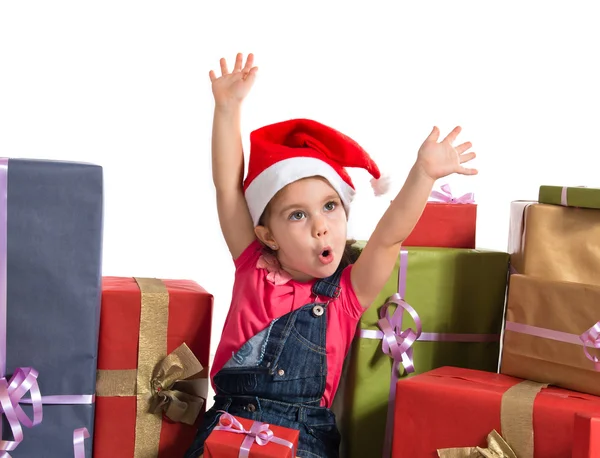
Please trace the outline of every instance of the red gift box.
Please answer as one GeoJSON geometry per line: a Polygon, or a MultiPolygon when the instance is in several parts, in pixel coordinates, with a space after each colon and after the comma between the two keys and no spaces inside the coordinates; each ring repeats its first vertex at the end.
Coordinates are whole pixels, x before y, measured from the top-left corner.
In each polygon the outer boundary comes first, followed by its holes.
{"type": "Polygon", "coordinates": [[[211,433],[205,442],[204,458],[239,458],[241,449],[250,452],[246,455],[250,458],[294,458],[297,453],[299,431],[292,429],[264,423],[230,415],[225,413],[220,417],[218,426],[211,433]]]}
{"type": "Polygon", "coordinates": [[[105,458],[143,456],[147,458],[183,456],[195,437],[197,426],[202,419],[208,387],[208,373],[213,297],[194,281],[103,277],[94,437],[94,458],[105,458]],[[171,395],[182,401],[166,402],[171,395]],[[194,381],[180,382],[188,378],[194,381]]]}
{"type": "Polygon", "coordinates": [[[473,203],[472,194],[467,194],[458,198],[453,197],[448,184],[442,186],[442,192],[433,191],[431,196],[443,202],[428,202],[420,218],[412,231],[403,243],[404,246],[463,248],[474,249],[476,241],[476,227],[477,205],[473,203]]]}
{"type": "Polygon", "coordinates": [[[596,416],[588,414],[578,414],[575,416],[574,431],[574,436],[573,453],[571,458],[596,458],[600,457],[600,416],[596,416]]]}
{"type": "Polygon", "coordinates": [[[533,383],[509,376],[494,373],[449,367],[444,367],[398,382],[395,409],[395,428],[393,442],[393,457],[430,458],[439,457],[437,450],[468,447],[477,447],[487,448],[487,437],[495,429],[512,448],[519,458],[562,458],[571,456],[574,436],[574,413],[600,414],[600,397],[580,393],[533,383]],[[528,436],[531,440],[532,454],[528,455],[525,447],[528,436]]]}

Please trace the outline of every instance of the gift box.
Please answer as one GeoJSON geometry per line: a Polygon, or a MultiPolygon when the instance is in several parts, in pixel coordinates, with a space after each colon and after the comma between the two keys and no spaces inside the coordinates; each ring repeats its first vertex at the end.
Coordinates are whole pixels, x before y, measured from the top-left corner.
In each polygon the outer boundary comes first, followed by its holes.
{"type": "Polygon", "coordinates": [[[205,442],[204,458],[237,458],[241,456],[252,458],[294,458],[298,449],[299,431],[279,426],[251,420],[223,413],[219,419],[219,423],[213,430],[205,442]]]}
{"type": "Polygon", "coordinates": [[[393,422],[393,399],[396,380],[446,365],[497,371],[499,355],[499,337],[501,329],[508,270],[508,254],[496,251],[420,247],[403,250],[388,282],[370,308],[363,314],[351,351],[347,374],[344,381],[344,416],[339,422],[342,432],[344,450],[348,450],[350,457],[381,456],[389,452],[393,422]],[[390,340],[399,344],[397,348],[391,349],[387,346],[390,340]],[[412,338],[417,340],[408,348],[403,348],[412,338]]]}
{"type": "Polygon", "coordinates": [[[600,317],[598,306],[600,302],[600,286],[588,285],[576,283],[552,281],[520,275],[512,275],[509,290],[502,355],[501,372],[513,376],[559,386],[600,396],[600,369],[594,362],[591,348],[595,346],[594,328],[600,317]],[[583,344],[588,339],[589,351],[583,344]]]}
{"type": "Polygon", "coordinates": [[[435,191],[431,194],[442,202],[428,202],[421,216],[413,230],[403,243],[404,246],[463,248],[475,249],[477,208],[471,193],[454,199],[448,185],[444,185],[441,192],[435,191]]]}
{"type": "Polygon", "coordinates": [[[557,281],[566,281],[589,284],[600,284],[600,278],[597,274],[600,269],[600,211],[590,209],[566,207],[521,201],[511,203],[511,216],[509,240],[509,252],[511,256],[511,272],[557,281]]]}
{"type": "MultiPolygon", "coordinates": [[[[91,438],[74,447],[84,437],[84,429],[93,434],[94,407],[93,398],[95,390],[100,300],[103,191],[103,175],[101,167],[89,164],[40,160],[0,159],[0,315],[0,385],[12,385],[2,403],[3,415],[8,418],[8,411],[21,407],[31,419],[34,427],[22,429],[22,440],[10,454],[13,458],[26,457],[66,457],[75,455],[91,457],[92,445],[91,438]],[[14,389],[17,384],[27,388],[28,383],[32,384],[27,393],[14,389]],[[41,404],[34,398],[37,390],[41,395],[41,404]]],[[[27,421],[21,418],[12,427],[5,420],[2,436],[5,441],[18,441],[18,423],[27,426],[27,421]]],[[[0,449],[12,451],[12,446],[4,442],[0,449]]]]}
{"type": "Polygon", "coordinates": [[[538,199],[540,203],[575,207],[600,209],[600,189],[595,188],[579,187],[544,186],[540,186],[538,199]]]}
{"type": "Polygon", "coordinates": [[[575,415],[574,429],[573,450],[571,458],[596,458],[600,457],[600,416],[579,413],[575,415]]]}
{"type": "Polygon", "coordinates": [[[449,367],[445,367],[398,382],[395,410],[395,426],[393,448],[393,457],[427,458],[440,457],[462,457],[479,456],[467,454],[474,447],[488,448],[488,436],[494,431],[505,441],[518,458],[560,458],[569,457],[573,446],[575,413],[595,414],[600,412],[600,398],[594,396],[543,385],[504,375],[449,367]],[[454,448],[462,448],[462,454],[457,450],[447,451],[454,448]]]}
{"type": "Polygon", "coordinates": [[[145,458],[183,456],[193,440],[204,412],[208,386],[208,369],[213,297],[195,282],[187,280],[166,280],[139,278],[104,277],[102,287],[102,308],[100,324],[94,458],[139,456],[145,458]]]}

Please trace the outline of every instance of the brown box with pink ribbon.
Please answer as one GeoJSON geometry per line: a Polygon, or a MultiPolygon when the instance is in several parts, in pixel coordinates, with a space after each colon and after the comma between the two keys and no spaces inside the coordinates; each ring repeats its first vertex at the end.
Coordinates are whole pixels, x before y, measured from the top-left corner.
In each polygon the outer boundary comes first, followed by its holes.
{"type": "Polygon", "coordinates": [[[600,286],[570,282],[562,282],[516,274],[511,276],[506,317],[501,368],[501,373],[600,396],[600,365],[596,348],[600,348],[600,317],[598,305],[600,301],[600,286]]]}
{"type": "Polygon", "coordinates": [[[298,450],[299,431],[292,429],[239,417],[223,412],[219,419],[219,423],[213,430],[205,442],[204,458],[296,458],[298,450]]]}

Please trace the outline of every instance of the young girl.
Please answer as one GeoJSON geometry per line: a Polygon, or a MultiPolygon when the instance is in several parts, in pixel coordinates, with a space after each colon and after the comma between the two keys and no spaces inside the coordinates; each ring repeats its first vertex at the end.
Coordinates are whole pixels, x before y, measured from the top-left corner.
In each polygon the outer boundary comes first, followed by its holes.
{"type": "Polygon", "coordinates": [[[252,132],[248,175],[243,181],[244,165],[240,127],[240,105],[254,83],[257,70],[251,53],[243,66],[243,56],[238,53],[232,73],[228,69],[225,59],[221,59],[221,77],[210,71],[215,104],[212,139],[213,176],[221,228],[236,267],[232,301],[211,372],[216,401],[205,416],[194,443],[186,454],[187,458],[203,456],[205,439],[217,424],[222,411],[246,418],[300,430],[297,457],[338,457],[340,438],[334,415],[330,409],[339,381],[343,364],[362,312],[371,304],[390,276],[403,242],[419,219],[436,180],[453,173],[472,175],[478,172],[461,165],[475,158],[469,142],[453,147],[461,128],[455,128],[442,142],[438,142],[439,130],[435,127],[419,149],[416,160],[403,187],[378,224],[364,249],[354,264],[344,261],[347,248],[347,218],[354,192],[353,184],[344,167],[362,167],[373,176],[373,187],[381,193],[380,172],[368,154],[353,140],[331,128],[311,120],[297,119],[270,125],[252,132]]]}

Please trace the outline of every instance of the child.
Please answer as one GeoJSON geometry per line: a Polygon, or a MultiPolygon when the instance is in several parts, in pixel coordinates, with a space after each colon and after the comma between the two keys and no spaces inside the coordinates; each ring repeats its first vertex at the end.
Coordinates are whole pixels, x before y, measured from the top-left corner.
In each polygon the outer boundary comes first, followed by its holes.
{"type": "Polygon", "coordinates": [[[381,191],[380,171],[370,157],[356,142],[331,128],[310,120],[291,120],[263,127],[252,133],[248,174],[243,182],[244,164],[240,127],[240,112],[242,101],[252,87],[257,71],[250,53],[243,68],[243,57],[238,53],[233,71],[229,73],[225,59],[221,59],[221,78],[210,72],[215,103],[212,143],[213,176],[221,228],[236,267],[232,301],[211,372],[212,382],[216,393],[214,406],[208,411],[186,458],[197,458],[204,453],[204,442],[218,421],[222,411],[246,418],[300,430],[300,438],[296,456],[337,458],[340,439],[334,415],[330,409],[339,381],[344,359],[349,349],[360,316],[376,297],[390,276],[404,239],[409,235],[420,216],[437,179],[453,173],[472,175],[478,172],[461,166],[475,157],[469,142],[453,147],[461,128],[455,128],[442,142],[438,142],[439,130],[435,127],[419,149],[416,160],[403,187],[378,224],[366,246],[354,264],[345,262],[347,217],[355,189],[344,167],[362,167],[372,174],[374,189],[381,191]]]}

